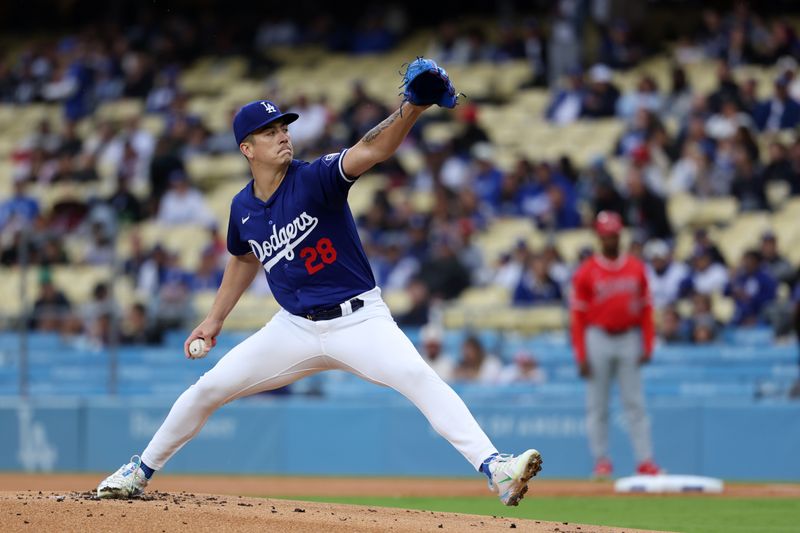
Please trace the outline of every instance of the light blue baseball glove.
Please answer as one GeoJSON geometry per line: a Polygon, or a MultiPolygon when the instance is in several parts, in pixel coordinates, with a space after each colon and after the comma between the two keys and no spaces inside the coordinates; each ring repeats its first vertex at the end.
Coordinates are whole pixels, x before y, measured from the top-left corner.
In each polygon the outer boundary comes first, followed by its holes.
{"type": "Polygon", "coordinates": [[[455,89],[446,71],[437,65],[434,60],[419,57],[409,64],[403,76],[402,84],[404,100],[416,105],[431,105],[435,104],[447,108],[454,108],[460,95],[455,89]]]}

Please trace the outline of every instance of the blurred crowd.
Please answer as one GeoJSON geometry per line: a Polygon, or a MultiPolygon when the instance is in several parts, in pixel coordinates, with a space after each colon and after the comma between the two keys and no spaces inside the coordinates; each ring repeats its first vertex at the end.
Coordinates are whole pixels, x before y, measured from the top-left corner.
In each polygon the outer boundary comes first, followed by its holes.
{"type": "MultiPolygon", "coordinates": [[[[451,64],[526,58],[533,66],[531,84],[552,87],[545,118],[555,125],[611,117],[626,124],[614,151],[580,169],[567,155],[555,160],[520,158],[509,172],[499,168],[489,134],[480,125],[480,105],[468,100],[451,114],[461,133],[440,143],[425,142],[423,130],[441,117],[422,117],[401,149],[418,149],[425,157],[420,170],[411,173],[394,157],[375,169],[388,178],[357,222],[377,280],[385,290],[406,290],[411,308],[396,318],[404,326],[425,326],[440,303],[451,300],[473,285],[504,287],[518,306],[561,305],[569,295],[570,276],[578,264],[565,261],[558,250],[558,231],[584,227],[599,210],[617,211],[634,231],[629,251],[647,260],[663,342],[715,342],[724,327],[711,311],[715,297],[732,297],[735,307],[730,326],[768,325],[784,335],[792,328],[791,311],[800,301],[797,268],[785,259],[776,234],[763,234],[760,246],[739,257],[723,257],[708,231],[698,229],[691,258],[674,258],[675,231],[666,207],[669,196],[685,192],[701,198],[734,195],[743,211],[768,211],[767,184],[783,181],[790,195],[800,195],[800,141],[778,134],[794,130],[800,121],[800,80],[797,76],[798,40],[787,22],[760,18],[741,3],[729,14],[706,10],[699,30],[681,37],[674,49],[670,87],[659,87],[654,78],[644,75],[633,91],[622,91],[613,84],[613,72],[635,66],[648,53],[631,24],[591,12],[602,31],[597,62],[583,69],[580,38],[587,14],[585,2],[559,1],[547,18],[500,26],[496,36],[443,23],[426,53],[451,64]],[[523,238],[496,261],[485,256],[475,240],[496,218],[505,216],[527,217],[551,238],[540,250],[528,246],[523,238]],[[699,60],[716,59],[717,87],[709,94],[693,89],[684,65],[699,60]],[[744,64],[778,65],[779,73],[763,99],[755,78],[737,82],[732,70],[744,64]],[[430,197],[430,209],[421,209],[410,200],[421,194],[430,197]],[[758,138],[771,134],[768,153],[760,151],[758,138]],[[610,169],[607,160],[613,156],[626,162],[621,169],[610,169]]],[[[114,336],[126,342],[157,342],[163,329],[188,324],[193,293],[218,287],[227,256],[223,228],[217,227],[203,192],[194,185],[186,163],[198,155],[234,154],[239,150],[229,130],[214,131],[189,109],[190,96],[181,89],[179,73],[197,57],[214,52],[202,28],[177,17],[141,21],[125,29],[103,24],[52,42],[39,42],[0,62],[0,102],[23,104],[42,101],[63,103],[65,120],[58,128],[46,118],[13,150],[14,194],[0,203],[0,264],[11,267],[23,260],[42,268],[31,328],[80,334],[101,345],[114,336]],[[81,264],[114,266],[146,298],[126,310],[108,308],[108,287],[98,285],[86,309],[71,303],[49,275],[48,266],[81,264]],[[193,224],[209,230],[199,267],[187,272],[177,252],[160,245],[148,250],[133,233],[129,254],[118,258],[115,240],[119,228],[150,220],[168,225],[193,224]],[[95,127],[81,135],[80,122],[103,103],[121,98],[141,98],[148,113],[164,117],[165,131],[155,136],[137,116],[122,123],[97,119],[95,127]],[[27,188],[61,183],[96,184],[113,176],[112,192],[82,201],[66,198],[45,209],[27,188]],[[88,245],[81,257],[69,257],[63,236],[81,235],[88,245]],[[122,319],[120,328],[109,327],[115,316],[122,319]],[[35,229],[23,239],[22,227],[35,229]]],[[[357,82],[341,110],[298,93],[283,99],[280,106],[303,117],[290,127],[298,158],[310,159],[352,145],[391,111],[357,82]]],[[[347,39],[323,14],[302,27],[289,20],[269,19],[258,28],[246,49],[265,50],[281,45],[320,44],[354,53],[387,51],[408,29],[402,9],[370,9],[347,39]]],[[[452,373],[479,374],[469,356],[452,373]]],[[[253,290],[264,291],[263,278],[253,290]]]]}
{"type": "Polygon", "coordinates": [[[538,384],[546,382],[548,377],[531,351],[523,349],[519,350],[507,361],[490,351],[483,340],[478,335],[470,334],[460,342],[460,353],[450,353],[446,350],[443,330],[436,325],[428,324],[421,329],[420,340],[418,348],[421,355],[443,380],[452,383],[475,383],[487,385],[538,384]]]}

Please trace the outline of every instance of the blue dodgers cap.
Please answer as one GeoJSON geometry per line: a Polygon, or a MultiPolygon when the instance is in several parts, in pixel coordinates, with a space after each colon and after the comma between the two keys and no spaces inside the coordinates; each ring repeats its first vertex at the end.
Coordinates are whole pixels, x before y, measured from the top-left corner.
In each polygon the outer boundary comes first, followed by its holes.
{"type": "Polygon", "coordinates": [[[299,118],[299,115],[291,112],[287,113],[282,113],[274,103],[266,100],[259,100],[244,105],[236,114],[233,121],[233,129],[237,144],[239,144],[250,134],[274,121],[282,118],[286,124],[293,122],[299,118]]]}

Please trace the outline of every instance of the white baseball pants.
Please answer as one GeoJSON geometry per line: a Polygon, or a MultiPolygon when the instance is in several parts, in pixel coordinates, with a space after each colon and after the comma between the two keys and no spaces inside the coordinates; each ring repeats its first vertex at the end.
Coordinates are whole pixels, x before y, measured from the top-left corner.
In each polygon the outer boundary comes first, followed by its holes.
{"type": "Polygon", "coordinates": [[[477,469],[486,458],[497,451],[458,395],[431,369],[393,320],[378,287],[358,296],[366,302],[363,308],[351,314],[331,320],[314,322],[281,310],[261,329],[228,352],[216,365],[180,396],[141,456],[143,462],[157,471],[185,444],[199,432],[210,415],[221,406],[235,399],[284,386],[305,377],[324,370],[335,369],[345,370],[374,383],[390,387],[407,397],[426,417],[434,429],[447,440],[477,469]]]}

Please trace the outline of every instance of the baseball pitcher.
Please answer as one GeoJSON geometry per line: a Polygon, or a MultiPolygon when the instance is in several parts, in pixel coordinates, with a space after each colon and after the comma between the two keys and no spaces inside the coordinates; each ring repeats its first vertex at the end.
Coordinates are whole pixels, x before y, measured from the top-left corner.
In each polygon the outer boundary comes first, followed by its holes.
{"type": "Polygon", "coordinates": [[[404,99],[399,108],[352,147],[309,162],[295,160],[288,125],[299,118],[296,113],[282,113],[274,103],[266,100],[251,102],[240,109],[233,119],[233,131],[241,152],[249,163],[252,179],[232,200],[226,245],[231,255],[220,287],[208,315],[185,340],[186,357],[202,357],[214,346],[227,316],[259,271],[263,270],[273,294],[282,308],[265,326],[226,354],[215,366],[179,397],[145,450],[99,484],[97,492],[101,498],[129,497],[141,494],[155,471],[160,470],[177,451],[199,432],[210,415],[221,406],[235,399],[284,386],[314,373],[330,369],[346,370],[376,384],[392,387],[416,405],[438,433],[450,442],[476,469],[489,477],[489,485],[506,505],[516,505],[527,490],[527,483],[541,468],[540,452],[530,449],[517,456],[499,454],[456,393],[427,365],[393,320],[374,279],[347,202],[348,192],[364,173],[393,154],[421,114],[432,104],[453,109],[458,96],[446,72],[431,61],[420,57],[410,64],[404,76],[404,99]]]}

